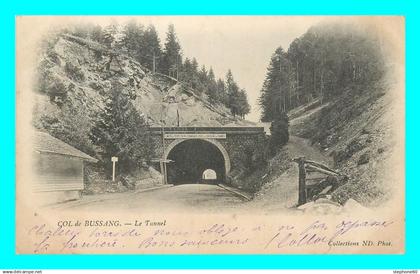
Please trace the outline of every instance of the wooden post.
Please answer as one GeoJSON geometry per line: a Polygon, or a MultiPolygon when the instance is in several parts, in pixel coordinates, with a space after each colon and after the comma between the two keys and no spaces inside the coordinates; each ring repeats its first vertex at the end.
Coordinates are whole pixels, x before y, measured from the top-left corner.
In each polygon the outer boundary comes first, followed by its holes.
{"type": "Polygon", "coordinates": [[[115,165],[118,160],[118,157],[114,157],[116,156],[112,157],[111,156],[111,160],[113,164],[112,171],[112,181],[115,182],[115,176],[116,174],[115,169],[115,165]]]}
{"type": "Polygon", "coordinates": [[[165,175],[164,168],[164,164],[162,159],[160,159],[160,168],[162,176],[162,184],[165,184],[165,177],[164,173],[165,175]]]}
{"type": "Polygon", "coordinates": [[[115,182],[115,163],[113,160],[112,164],[113,162],[112,173],[112,181],[115,182]]]}
{"type": "Polygon", "coordinates": [[[167,167],[166,162],[163,163],[164,171],[164,184],[167,184],[168,183],[167,176],[167,167]]]}
{"type": "Polygon", "coordinates": [[[306,183],[306,179],[305,162],[305,158],[303,157],[301,157],[297,159],[299,171],[298,191],[298,205],[301,205],[306,203],[307,202],[306,183]]]}

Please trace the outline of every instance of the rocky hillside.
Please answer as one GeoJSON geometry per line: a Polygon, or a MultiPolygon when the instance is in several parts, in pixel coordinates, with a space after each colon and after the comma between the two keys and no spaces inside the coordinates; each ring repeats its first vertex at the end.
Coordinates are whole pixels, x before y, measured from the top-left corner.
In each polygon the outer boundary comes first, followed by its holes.
{"type": "Polygon", "coordinates": [[[174,126],[178,124],[178,118],[180,126],[222,126],[228,124],[246,124],[247,122],[234,118],[223,105],[210,105],[203,92],[197,92],[183,83],[162,74],[152,73],[136,61],[124,54],[110,50],[100,44],[74,36],[63,34],[54,37],[45,42],[39,60],[38,75],[39,75],[34,112],[33,124],[36,128],[47,131],[54,136],[63,140],[88,153],[92,153],[94,149],[87,137],[95,117],[103,110],[105,96],[109,90],[113,81],[119,81],[129,93],[135,107],[139,112],[143,114],[149,125],[159,125],[174,126]]]}

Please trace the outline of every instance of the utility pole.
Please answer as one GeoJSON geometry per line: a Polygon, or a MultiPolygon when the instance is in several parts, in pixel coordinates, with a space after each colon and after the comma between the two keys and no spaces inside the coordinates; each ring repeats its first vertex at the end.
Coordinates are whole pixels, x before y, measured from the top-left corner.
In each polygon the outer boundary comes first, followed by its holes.
{"type": "Polygon", "coordinates": [[[156,59],[155,55],[155,51],[153,51],[153,73],[156,73],[156,60],[155,57],[156,59]]]}
{"type": "Polygon", "coordinates": [[[303,157],[299,157],[297,160],[299,172],[298,187],[298,205],[301,205],[306,203],[307,201],[306,182],[306,177],[305,162],[305,158],[303,157]]]}
{"type": "Polygon", "coordinates": [[[179,70],[180,60],[181,62],[180,58],[180,55],[177,56],[176,69],[176,78],[179,82],[179,70]]]}
{"type": "Polygon", "coordinates": [[[299,61],[297,58],[296,63],[296,96],[297,104],[298,104],[300,99],[299,88],[299,61]]]}
{"type": "Polygon", "coordinates": [[[165,140],[164,135],[165,137],[165,133],[164,126],[165,128],[165,123],[163,119],[163,110],[164,106],[163,103],[163,98],[162,98],[161,117],[162,125],[161,129],[162,135],[162,149],[161,166],[161,170],[163,177],[163,184],[166,184],[167,182],[166,169],[166,165],[164,157],[165,155],[165,140]]]}
{"type": "Polygon", "coordinates": [[[180,124],[179,117],[180,119],[179,115],[179,111],[177,108],[177,127],[181,126],[180,125],[180,124]]]}

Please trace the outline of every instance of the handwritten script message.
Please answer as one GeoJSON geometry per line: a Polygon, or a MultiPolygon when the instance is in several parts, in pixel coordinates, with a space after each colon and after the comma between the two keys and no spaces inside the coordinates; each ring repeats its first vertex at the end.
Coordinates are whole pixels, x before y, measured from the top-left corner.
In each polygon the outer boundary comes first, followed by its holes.
{"type": "Polygon", "coordinates": [[[135,220],[123,223],[119,220],[79,220],[59,221],[54,225],[40,223],[29,226],[26,232],[32,242],[29,253],[99,253],[128,252],[147,253],[177,253],[188,252],[192,250],[203,253],[222,250],[242,252],[256,251],[279,252],[283,249],[294,249],[298,252],[302,252],[311,247],[324,253],[332,251],[337,248],[354,248],[393,247],[392,238],[382,238],[376,239],[362,235],[388,235],[384,231],[393,226],[393,220],[347,220],[343,219],[333,224],[315,220],[306,225],[300,226],[286,223],[272,226],[262,225],[247,226],[216,222],[196,228],[187,229],[172,228],[166,220],[155,221],[147,220],[135,220]]]}

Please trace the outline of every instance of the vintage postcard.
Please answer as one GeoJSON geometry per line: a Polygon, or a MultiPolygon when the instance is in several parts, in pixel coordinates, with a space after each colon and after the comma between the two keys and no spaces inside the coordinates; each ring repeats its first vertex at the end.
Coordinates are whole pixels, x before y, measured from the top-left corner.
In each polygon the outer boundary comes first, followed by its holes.
{"type": "Polygon", "coordinates": [[[17,16],[16,21],[16,253],[22,254],[403,254],[405,249],[405,18],[400,16],[33,16],[17,16]]]}

